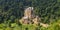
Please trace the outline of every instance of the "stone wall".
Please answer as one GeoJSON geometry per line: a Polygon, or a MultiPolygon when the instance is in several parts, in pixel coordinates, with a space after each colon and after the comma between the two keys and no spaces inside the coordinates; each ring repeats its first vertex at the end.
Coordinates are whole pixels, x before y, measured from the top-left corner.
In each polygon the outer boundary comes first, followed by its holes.
{"type": "Polygon", "coordinates": [[[21,21],[20,19],[20,23],[25,24],[36,24],[40,23],[40,18],[38,16],[34,15],[33,8],[34,7],[27,7],[29,8],[25,9],[24,13],[24,17],[23,17],[21,21]]]}

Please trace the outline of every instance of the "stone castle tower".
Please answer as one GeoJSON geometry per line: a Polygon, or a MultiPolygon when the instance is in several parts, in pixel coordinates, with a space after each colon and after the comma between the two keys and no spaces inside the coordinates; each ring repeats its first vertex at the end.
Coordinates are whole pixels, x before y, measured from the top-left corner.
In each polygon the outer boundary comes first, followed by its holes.
{"type": "Polygon", "coordinates": [[[27,7],[29,8],[25,9],[24,13],[24,17],[22,17],[22,20],[21,18],[20,23],[25,24],[31,24],[29,23],[33,24],[31,23],[35,24],[38,24],[40,19],[39,18],[38,16],[34,15],[33,8],[34,7],[27,7]]]}
{"type": "Polygon", "coordinates": [[[25,9],[24,15],[25,17],[32,18],[33,14],[34,14],[33,11],[33,7],[27,7],[29,8],[25,9]]]}

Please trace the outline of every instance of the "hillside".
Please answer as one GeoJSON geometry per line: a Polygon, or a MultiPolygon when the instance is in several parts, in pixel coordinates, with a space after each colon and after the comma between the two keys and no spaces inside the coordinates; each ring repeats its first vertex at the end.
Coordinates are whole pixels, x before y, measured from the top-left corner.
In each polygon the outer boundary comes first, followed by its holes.
{"type": "MultiPolygon", "coordinates": [[[[28,24],[28,25],[23,25],[18,21],[21,20],[24,17],[25,10],[27,7],[34,7],[34,11],[33,11],[34,13],[33,13],[34,15],[32,15],[32,17],[36,15],[40,18],[41,21],[40,22],[44,24],[48,24],[51,25],[50,27],[51,29],[48,28],[48,29],[46,29],[46,30],[51,30],[52,29],[52,30],[56,30],[55,26],[57,27],[57,30],[59,30],[60,28],[59,22],[60,22],[60,0],[0,0],[0,28],[1,30],[5,30],[6,29],[6,30],[10,30],[11,28],[12,30],[17,30],[18,29],[18,30],[23,30],[26,29],[27,30],[29,29],[31,30],[32,28],[35,29],[35,30],[38,29],[39,30],[40,28],[42,28],[42,30],[45,30],[45,28],[40,27],[40,25],[37,25],[37,26],[36,25],[32,25],[32,24],[30,25],[28,24]],[[57,24],[55,25],[55,24],[57,24]],[[52,26],[52,25],[54,25],[52,26]],[[27,28],[27,27],[29,27],[27,28]],[[25,27],[24,27],[25,26],[25,27]],[[32,27],[31,26],[32,26],[32,27]],[[53,27],[54,26],[54,27],[53,27]],[[31,28],[31,29],[30,28],[31,28]],[[52,29],[53,28],[53,29],[52,29]]],[[[29,16],[31,17],[30,15],[29,16]]],[[[26,15],[27,16],[27,15],[26,15]]]]}

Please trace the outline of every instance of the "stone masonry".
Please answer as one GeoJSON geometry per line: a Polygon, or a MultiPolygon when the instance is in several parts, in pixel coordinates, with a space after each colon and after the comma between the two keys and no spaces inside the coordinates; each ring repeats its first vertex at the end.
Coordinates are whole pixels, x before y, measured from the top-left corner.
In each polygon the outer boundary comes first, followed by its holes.
{"type": "Polygon", "coordinates": [[[25,9],[24,14],[24,15],[21,20],[19,20],[21,24],[36,24],[40,23],[40,19],[41,20],[38,16],[35,15],[33,11],[34,11],[33,7],[29,7],[25,9]]]}

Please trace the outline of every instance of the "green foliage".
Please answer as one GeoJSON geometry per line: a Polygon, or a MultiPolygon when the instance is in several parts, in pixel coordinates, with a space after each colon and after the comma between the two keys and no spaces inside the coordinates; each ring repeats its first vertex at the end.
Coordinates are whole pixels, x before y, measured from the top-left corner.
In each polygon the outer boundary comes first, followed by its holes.
{"type": "Polygon", "coordinates": [[[60,30],[60,26],[59,23],[60,25],[60,20],[58,20],[58,21],[51,24],[50,24],[48,28],[46,28],[44,27],[31,24],[23,25],[19,25],[15,23],[11,23],[14,24],[10,26],[12,27],[7,26],[4,24],[0,24],[0,30],[60,30]]]}
{"type": "Polygon", "coordinates": [[[0,30],[60,30],[60,24],[59,26],[60,20],[56,20],[60,18],[60,0],[0,0],[0,30]],[[27,7],[31,7],[30,6],[34,7],[34,11],[35,15],[37,15],[41,18],[41,22],[46,23],[48,23],[49,24],[50,22],[50,27],[46,28],[34,25],[31,24],[27,25],[23,25],[19,24],[19,19],[21,19],[22,18],[24,13],[24,9],[27,7]],[[52,24],[51,25],[51,23],[52,23],[52,24]]]}
{"type": "Polygon", "coordinates": [[[60,0],[58,0],[56,1],[60,2],[60,0]]]}
{"type": "Polygon", "coordinates": [[[50,20],[48,22],[52,21],[54,19],[58,19],[60,16],[59,17],[60,13],[60,3],[58,1],[60,0],[0,0],[0,20],[1,24],[2,22],[10,20],[14,22],[15,19],[20,19],[22,16],[23,18],[24,10],[26,7],[30,7],[30,6],[34,7],[34,11],[36,15],[38,15],[40,18],[41,16],[42,22],[47,23],[47,20],[50,20]],[[46,16],[47,18],[48,19],[45,18],[46,16]]]}
{"type": "Polygon", "coordinates": [[[4,29],[6,30],[12,30],[12,28],[8,27],[6,28],[4,29]]]}
{"type": "Polygon", "coordinates": [[[29,24],[27,25],[22,25],[22,30],[27,30],[25,29],[32,30],[36,30],[34,29],[38,26],[34,26],[33,24],[29,24]]]}

